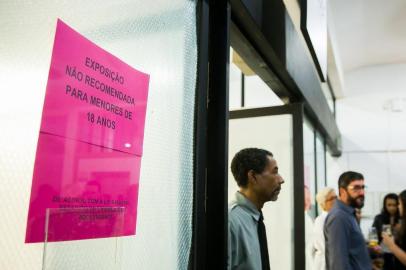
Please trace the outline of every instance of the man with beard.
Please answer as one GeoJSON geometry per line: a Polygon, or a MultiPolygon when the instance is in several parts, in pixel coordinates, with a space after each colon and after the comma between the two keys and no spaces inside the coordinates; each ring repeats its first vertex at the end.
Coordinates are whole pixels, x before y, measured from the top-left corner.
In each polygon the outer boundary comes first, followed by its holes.
{"type": "Polygon", "coordinates": [[[355,214],[355,208],[362,208],[364,204],[364,194],[365,188],[363,175],[359,173],[351,171],[347,171],[340,176],[338,181],[339,197],[335,204],[327,216],[324,227],[324,232],[326,244],[326,265],[328,270],[371,270],[372,266],[368,251],[360,227],[357,222],[355,214]]]}
{"type": "Polygon", "coordinates": [[[270,268],[265,227],[261,210],[265,202],[272,201],[276,201],[282,185],[285,182],[278,172],[278,165],[271,152],[262,149],[254,148],[248,148],[240,151],[235,155],[231,163],[231,170],[240,190],[236,194],[234,200],[229,206],[229,236],[228,269],[237,270],[269,270],[270,268]]]}

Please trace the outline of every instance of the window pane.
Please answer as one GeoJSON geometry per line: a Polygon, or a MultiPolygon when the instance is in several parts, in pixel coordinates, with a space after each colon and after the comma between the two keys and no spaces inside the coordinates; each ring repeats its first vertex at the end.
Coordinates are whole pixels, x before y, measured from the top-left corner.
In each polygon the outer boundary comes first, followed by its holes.
{"type": "Polygon", "coordinates": [[[234,63],[233,58],[233,54],[234,52],[232,48],[230,48],[230,53],[229,74],[229,107],[230,109],[241,108],[241,87],[242,87],[241,83],[241,79],[242,73],[238,66],[234,63]]]}
{"type": "MultiPolygon", "coordinates": [[[[264,215],[264,221],[266,228],[271,269],[280,269],[293,270],[293,252],[294,248],[293,235],[294,226],[293,221],[293,144],[292,115],[276,115],[239,119],[232,119],[229,123],[229,164],[236,153],[243,148],[252,147],[263,148],[273,153],[274,157],[278,164],[279,172],[285,180],[277,202],[267,202],[262,210],[264,215]],[[246,136],[246,130],[250,130],[250,136],[246,136]]],[[[231,201],[234,197],[238,187],[233,177],[229,165],[228,190],[228,195],[231,201]]]]}
{"type": "MultiPolygon", "coordinates": [[[[5,0],[0,3],[0,30],[2,37],[0,44],[0,80],[2,84],[2,96],[0,110],[1,127],[0,140],[0,196],[5,203],[0,205],[0,212],[4,218],[0,224],[1,241],[0,250],[0,269],[41,269],[42,244],[24,244],[25,227],[35,155],[57,17],[61,19],[87,38],[131,66],[150,75],[150,80],[138,203],[137,235],[121,238],[122,250],[122,269],[187,269],[192,232],[193,182],[193,129],[197,54],[195,1],[180,0],[136,1],[125,0],[111,1],[86,1],[19,1],[5,0]]],[[[83,240],[82,248],[55,258],[66,269],[81,269],[67,263],[68,256],[78,256],[77,264],[84,262],[94,268],[93,258],[98,260],[98,265],[103,265],[103,250],[106,239],[83,240]]]]}
{"type": "Polygon", "coordinates": [[[255,75],[245,76],[245,107],[260,107],[277,106],[285,104],[282,101],[272,90],[259,76],[255,75]]]}
{"type": "Polygon", "coordinates": [[[304,174],[305,196],[308,200],[305,205],[305,209],[312,218],[315,218],[315,190],[316,192],[315,183],[315,157],[314,142],[314,138],[315,134],[312,126],[308,121],[304,121],[303,130],[304,155],[304,174]]]}
{"type": "Polygon", "coordinates": [[[312,252],[312,244],[313,222],[316,215],[315,200],[315,161],[314,138],[315,134],[312,126],[308,121],[304,121],[303,128],[304,157],[304,180],[305,214],[305,243],[306,265],[306,270],[311,270],[312,252]]]}
{"type": "Polygon", "coordinates": [[[317,190],[319,191],[325,187],[326,185],[326,176],[325,157],[326,153],[324,141],[323,137],[318,133],[317,132],[316,141],[316,151],[317,171],[317,190]]]}

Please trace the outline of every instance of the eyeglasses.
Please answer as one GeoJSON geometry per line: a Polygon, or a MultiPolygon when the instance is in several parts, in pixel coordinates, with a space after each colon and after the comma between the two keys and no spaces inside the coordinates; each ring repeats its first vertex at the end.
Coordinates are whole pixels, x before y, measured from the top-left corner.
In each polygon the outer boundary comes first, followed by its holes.
{"type": "Polygon", "coordinates": [[[347,188],[355,191],[358,192],[362,190],[366,190],[367,188],[367,186],[365,185],[349,185],[347,188]]]}

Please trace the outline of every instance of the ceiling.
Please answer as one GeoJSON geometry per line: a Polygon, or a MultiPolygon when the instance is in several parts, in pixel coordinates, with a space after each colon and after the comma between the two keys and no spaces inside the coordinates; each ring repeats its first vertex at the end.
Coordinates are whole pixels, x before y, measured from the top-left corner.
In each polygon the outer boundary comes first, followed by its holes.
{"type": "MultiPolygon", "coordinates": [[[[395,72],[398,70],[405,70],[406,62],[406,0],[327,0],[328,4],[328,20],[330,41],[334,56],[337,69],[336,75],[332,73],[333,81],[339,81],[342,85],[337,87],[334,85],[332,87],[340,90],[336,93],[339,98],[351,96],[359,94],[359,91],[365,91],[365,87],[352,87],[354,81],[359,84],[360,80],[368,80],[368,74],[370,71],[376,81],[381,81],[390,80],[390,77],[393,72],[401,77],[402,72],[395,72]],[[358,78],[357,74],[363,74],[358,78]]],[[[391,91],[392,87],[386,91],[391,91]]]]}

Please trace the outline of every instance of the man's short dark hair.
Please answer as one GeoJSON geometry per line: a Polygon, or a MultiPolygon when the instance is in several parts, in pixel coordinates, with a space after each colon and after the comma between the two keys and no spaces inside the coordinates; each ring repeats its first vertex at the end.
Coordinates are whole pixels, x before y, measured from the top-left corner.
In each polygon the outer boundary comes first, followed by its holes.
{"type": "Polygon", "coordinates": [[[349,186],[351,182],[355,180],[364,179],[363,175],[360,173],[352,171],[348,171],[341,174],[338,181],[338,188],[345,188],[345,189],[349,186]]]}
{"type": "Polygon", "coordinates": [[[232,160],[231,165],[231,170],[236,181],[239,187],[246,187],[248,182],[248,171],[252,170],[257,173],[262,173],[268,163],[268,156],[274,157],[272,153],[266,150],[257,148],[246,148],[241,150],[236,154],[232,160]]]}

